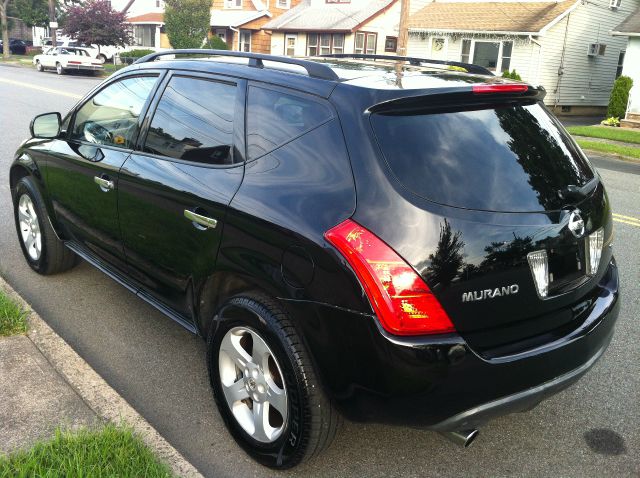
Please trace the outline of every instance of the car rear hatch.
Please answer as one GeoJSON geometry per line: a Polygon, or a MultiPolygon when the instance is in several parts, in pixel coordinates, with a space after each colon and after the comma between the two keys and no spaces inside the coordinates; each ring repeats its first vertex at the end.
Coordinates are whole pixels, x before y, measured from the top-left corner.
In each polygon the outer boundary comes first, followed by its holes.
{"type": "Polygon", "coordinates": [[[506,83],[494,79],[433,94],[415,95],[381,103],[369,109],[367,116],[388,180],[401,199],[392,205],[393,216],[376,217],[363,212],[367,200],[361,201],[355,218],[389,244],[421,275],[448,314],[455,327],[476,350],[487,355],[511,353],[548,342],[577,326],[593,305],[596,286],[610,260],[611,223],[607,197],[599,178],[580,149],[542,103],[544,91],[519,83],[506,83]]]}

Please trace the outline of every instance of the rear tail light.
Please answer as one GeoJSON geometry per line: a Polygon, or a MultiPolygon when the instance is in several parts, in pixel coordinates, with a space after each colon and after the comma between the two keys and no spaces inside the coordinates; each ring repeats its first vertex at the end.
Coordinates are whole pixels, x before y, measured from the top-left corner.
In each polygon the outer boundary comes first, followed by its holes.
{"type": "Polygon", "coordinates": [[[351,220],[346,220],[325,233],[325,238],[342,254],[352,267],[364,288],[378,318],[383,328],[390,333],[398,335],[419,335],[455,332],[454,326],[436,298],[422,279],[397,253],[370,231],[351,220]]]}
{"type": "Polygon", "coordinates": [[[506,93],[523,93],[528,91],[528,85],[524,84],[514,83],[506,83],[502,84],[498,83],[499,84],[487,84],[473,85],[472,90],[474,94],[506,93]]]}
{"type": "Polygon", "coordinates": [[[549,280],[548,256],[546,250],[541,250],[528,253],[527,258],[532,272],[537,292],[540,298],[546,298],[548,294],[549,280]]]}
{"type": "Polygon", "coordinates": [[[587,253],[588,255],[586,263],[587,271],[586,270],[587,275],[592,276],[596,274],[598,270],[604,243],[604,230],[601,228],[589,235],[587,239],[587,253]]]}

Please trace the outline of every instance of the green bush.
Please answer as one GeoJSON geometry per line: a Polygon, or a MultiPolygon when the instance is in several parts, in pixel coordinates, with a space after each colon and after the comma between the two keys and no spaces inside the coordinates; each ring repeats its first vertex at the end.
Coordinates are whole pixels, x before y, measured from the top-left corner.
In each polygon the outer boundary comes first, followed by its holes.
{"type": "Polygon", "coordinates": [[[217,36],[213,36],[209,38],[208,37],[207,43],[202,47],[204,48],[222,50],[227,50],[229,49],[227,43],[219,37],[217,36]]]}
{"type": "Polygon", "coordinates": [[[620,121],[618,117],[608,117],[608,118],[602,121],[601,122],[602,125],[608,126],[612,126],[616,127],[620,126],[620,121]]]}
{"type": "Polygon", "coordinates": [[[625,115],[629,97],[629,92],[633,84],[633,80],[627,76],[620,76],[615,80],[608,106],[607,117],[612,117],[623,118],[625,115]]]}
{"type": "Polygon", "coordinates": [[[152,53],[154,53],[154,50],[148,49],[137,49],[129,51],[121,52],[120,55],[121,58],[133,58],[137,59],[152,53]]]}
{"type": "Polygon", "coordinates": [[[503,78],[507,78],[519,81],[523,81],[522,80],[521,76],[517,73],[515,69],[510,72],[508,70],[503,72],[502,75],[503,78]]]}

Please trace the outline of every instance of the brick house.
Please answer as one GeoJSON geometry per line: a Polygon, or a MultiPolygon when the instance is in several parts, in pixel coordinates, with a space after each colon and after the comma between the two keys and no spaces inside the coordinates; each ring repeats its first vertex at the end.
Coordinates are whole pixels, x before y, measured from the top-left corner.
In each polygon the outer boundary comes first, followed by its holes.
{"type": "Polygon", "coordinates": [[[266,0],[267,4],[260,0],[213,0],[211,11],[211,34],[219,37],[225,41],[231,50],[261,53],[271,53],[271,37],[269,33],[262,29],[266,23],[295,7],[302,0],[266,0]]]}

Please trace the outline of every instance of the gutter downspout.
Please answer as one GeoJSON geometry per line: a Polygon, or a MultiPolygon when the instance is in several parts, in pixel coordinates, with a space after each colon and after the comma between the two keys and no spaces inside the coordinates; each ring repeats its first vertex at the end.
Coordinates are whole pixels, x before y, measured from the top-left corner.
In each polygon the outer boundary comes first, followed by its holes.
{"type": "Polygon", "coordinates": [[[539,47],[539,52],[537,64],[536,69],[535,82],[537,86],[539,83],[541,60],[542,62],[543,47],[541,43],[534,39],[532,35],[530,34],[528,38],[529,38],[530,42],[531,42],[539,47]]]}
{"type": "Polygon", "coordinates": [[[560,65],[558,69],[558,77],[556,86],[554,104],[556,108],[559,102],[561,78],[564,73],[564,64],[568,31],[571,13],[568,13],[567,18],[561,56],[560,65]]]}
{"type": "Polygon", "coordinates": [[[237,51],[240,51],[240,31],[239,29],[234,27],[230,25],[229,28],[233,31],[237,33],[238,39],[237,51]]]}

